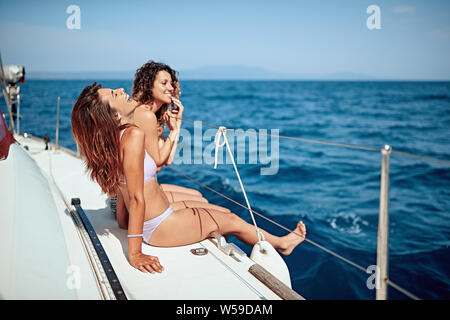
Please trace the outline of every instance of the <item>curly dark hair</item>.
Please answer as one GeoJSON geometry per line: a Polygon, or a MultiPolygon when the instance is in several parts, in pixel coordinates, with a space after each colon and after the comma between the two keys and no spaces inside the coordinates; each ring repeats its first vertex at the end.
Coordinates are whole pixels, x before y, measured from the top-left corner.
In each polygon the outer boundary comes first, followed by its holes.
{"type": "MultiPolygon", "coordinates": [[[[179,81],[177,77],[177,72],[167,65],[163,63],[159,63],[154,61],[149,61],[140,67],[135,73],[132,94],[133,99],[142,104],[148,104],[154,101],[152,91],[157,73],[160,71],[167,71],[171,75],[172,81],[172,86],[175,90],[174,94],[178,99],[181,93],[179,89],[179,81]]],[[[163,115],[167,110],[169,106],[168,104],[164,104],[156,113],[156,116],[160,125],[164,125],[163,115]]]]}

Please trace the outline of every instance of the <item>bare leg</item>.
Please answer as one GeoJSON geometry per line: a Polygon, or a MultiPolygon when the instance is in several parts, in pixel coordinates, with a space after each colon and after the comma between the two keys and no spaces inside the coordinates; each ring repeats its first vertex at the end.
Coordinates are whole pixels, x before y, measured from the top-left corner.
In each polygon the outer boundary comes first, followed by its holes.
{"type": "Polygon", "coordinates": [[[163,191],[168,192],[166,191],[178,192],[195,195],[195,196],[202,197],[202,194],[198,191],[194,189],[184,187],[170,184],[160,184],[160,185],[163,190],[163,191]]]}
{"type": "Polygon", "coordinates": [[[201,196],[194,195],[185,193],[168,191],[165,193],[170,203],[189,200],[197,201],[205,203],[208,203],[207,199],[206,199],[201,196]]]}
{"type": "MultiPolygon", "coordinates": [[[[167,219],[166,218],[154,232],[150,240],[150,244],[155,246],[168,247],[185,245],[201,241],[207,238],[213,231],[217,231],[222,235],[233,234],[243,242],[253,246],[258,240],[254,226],[249,224],[233,213],[227,214],[213,209],[191,208],[174,211],[167,219]]],[[[291,233],[282,237],[275,236],[261,229],[260,230],[268,242],[281,253],[285,255],[289,255],[295,247],[305,239],[306,233],[306,229],[303,223],[299,222],[294,232],[298,233],[301,236],[291,233]]]]}
{"type": "Polygon", "coordinates": [[[212,204],[209,203],[192,200],[183,200],[185,201],[180,201],[172,203],[171,204],[171,205],[175,211],[187,208],[197,208],[214,209],[218,211],[220,211],[224,213],[230,213],[231,211],[227,208],[212,204]]]}

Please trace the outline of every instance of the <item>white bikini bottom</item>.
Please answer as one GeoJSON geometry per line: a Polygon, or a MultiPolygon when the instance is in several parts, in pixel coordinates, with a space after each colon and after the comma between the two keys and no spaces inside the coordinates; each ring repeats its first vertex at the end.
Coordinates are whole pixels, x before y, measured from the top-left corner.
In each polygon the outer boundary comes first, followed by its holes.
{"type": "Polygon", "coordinates": [[[152,219],[145,221],[143,227],[143,240],[147,243],[149,243],[152,234],[161,223],[171,214],[174,210],[170,204],[169,206],[163,213],[156,217],[152,219]]]}

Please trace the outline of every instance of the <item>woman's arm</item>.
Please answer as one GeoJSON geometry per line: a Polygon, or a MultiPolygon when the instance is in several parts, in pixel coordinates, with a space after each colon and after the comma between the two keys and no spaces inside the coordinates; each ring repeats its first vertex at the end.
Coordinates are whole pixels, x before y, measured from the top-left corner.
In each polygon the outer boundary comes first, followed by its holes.
{"type": "MultiPolygon", "coordinates": [[[[143,131],[135,127],[130,127],[122,139],[122,143],[124,143],[123,152],[123,168],[127,184],[127,189],[129,196],[129,210],[128,235],[137,235],[143,233],[143,226],[145,213],[144,188],[144,144],[145,140],[143,131]]],[[[128,256],[131,265],[143,272],[161,272],[163,268],[159,263],[159,258],[143,254],[141,250],[142,244],[142,237],[128,237],[128,256]]]]}
{"type": "Polygon", "coordinates": [[[181,129],[184,107],[181,103],[181,101],[175,98],[171,98],[174,103],[178,108],[171,111],[173,112],[168,112],[169,116],[175,118],[176,118],[176,126],[175,132],[174,143],[168,159],[165,164],[167,166],[171,165],[175,156],[178,143],[180,134],[180,129],[181,129]]]}
{"type": "Polygon", "coordinates": [[[170,154],[171,149],[173,144],[175,132],[171,131],[167,139],[160,148],[159,143],[159,139],[158,128],[159,124],[158,124],[156,116],[153,112],[143,109],[135,112],[135,121],[136,125],[144,131],[145,137],[145,149],[149,154],[155,162],[158,167],[163,165],[167,160],[170,154]]]}
{"type": "Polygon", "coordinates": [[[174,138],[174,142],[171,151],[167,160],[165,164],[167,166],[171,165],[175,156],[178,144],[180,133],[181,126],[182,120],[178,119],[176,125],[175,133],[174,138]]]}
{"type": "MultiPolygon", "coordinates": [[[[159,124],[158,129],[158,133],[159,137],[158,140],[158,144],[159,148],[162,148],[165,142],[165,139],[162,127],[159,124]]],[[[164,165],[160,165],[162,166],[157,166],[157,171],[155,172],[159,173],[162,169],[164,165]]]]}
{"type": "Polygon", "coordinates": [[[161,125],[161,123],[158,123],[157,131],[158,137],[158,144],[160,148],[164,145],[165,141],[165,138],[163,129],[161,125]]]}

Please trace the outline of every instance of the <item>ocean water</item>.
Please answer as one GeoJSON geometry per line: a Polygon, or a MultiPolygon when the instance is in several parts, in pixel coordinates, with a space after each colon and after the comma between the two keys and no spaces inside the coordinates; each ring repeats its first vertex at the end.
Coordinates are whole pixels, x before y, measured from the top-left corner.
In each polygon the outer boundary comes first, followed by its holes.
{"type": "MultiPolygon", "coordinates": [[[[245,204],[232,164],[223,162],[215,170],[211,161],[212,143],[216,126],[296,137],[378,148],[388,143],[394,150],[450,161],[450,82],[403,82],[247,81],[181,81],[182,100],[185,110],[183,126],[183,148],[172,167],[239,202],[245,204]],[[203,141],[201,146],[193,140],[194,136],[203,141]]],[[[248,137],[244,146],[237,143],[238,134],[228,136],[241,158],[238,168],[251,205],[254,210],[293,230],[300,219],[306,224],[309,239],[366,268],[376,264],[377,235],[380,185],[381,154],[377,152],[257,135],[257,144],[248,137]],[[275,174],[263,175],[260,170],[269,167],[268,158],[275,174]],[[268,148],[260,147],[265,140],[268,148]]],[[[390,158],[389,225],[389,276],[391,281],[423,299],[450,299],[450,166],[392,154],[390,158]]],[[[285,259],[291,273],[293,288],[307,299],[375,299],[375,291],[367,286],[369,274],[346,263],[305,241],[285,259]]],[[[31,80],[22,85],[20,130],[41,137],[47,133],[54,142],[57,96],[61,96],[60,144],[75,150],[76,146],[71,136],[70,117],[73,104],[81,90],[93,81],[51,81],[31,80]]],[[[164,169],[159,175],[159,183],[171,183],[198,189],[210,202],[225,206],[251,223],[248,211],[168,169],[164,169]]],[[[100,81],[104,87],[123,88],[131,95],[132,80],[100,81]]],[[[277,235],[285,235],[285,231],[256,216],[257,225],[277,235]]],[[[390,286],[388,293],[389,299],[410,299],[390,286]]],[[[237,242],[249,255],[252,249],[231,236],[230,241],[237,242]]],[[[6,109],[3,100],[0,108],[6,109]]]]}

